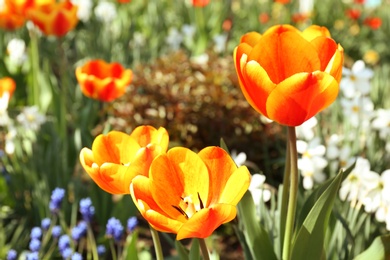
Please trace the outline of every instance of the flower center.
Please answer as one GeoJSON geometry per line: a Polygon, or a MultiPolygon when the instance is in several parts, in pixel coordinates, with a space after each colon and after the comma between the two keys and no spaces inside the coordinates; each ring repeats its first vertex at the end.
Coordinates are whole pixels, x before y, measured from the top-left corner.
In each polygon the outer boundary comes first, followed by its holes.
{"type": "Polygon", "coordinates": [[[184,216],[188,219],[192,217],[195,213],[204,208],[204,206],[199,194],[199,191],[197,194],[199,200],[199,204],[195,203],[192,195],[181,197],[181,201],[180,201],[178,206],[172,205],[172,207],[176,209],[178,211],[184,216]]]}

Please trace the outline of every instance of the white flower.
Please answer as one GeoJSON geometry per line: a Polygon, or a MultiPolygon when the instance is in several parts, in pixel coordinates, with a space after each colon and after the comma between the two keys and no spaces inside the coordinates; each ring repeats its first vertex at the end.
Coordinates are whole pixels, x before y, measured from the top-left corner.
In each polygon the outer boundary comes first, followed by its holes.
{"type": "Polygon", "coordinates": [[[92,8],[92,4],[93,6],[92,0],[71,0],[71,3],[74,5],[78,7],[77,12],[77,16],[81,21],[86,22],[90,19],[92,8]]]}
{"type": "Polygon", "coordinates": [[[117,16],[117,11],[115,6],[114,3],[103,1],[104,2],[99,2],[97,6],[95,7],[94,11],[96,18],[100,21],[107,24],[113,21],[117,16]]]}
{"type": "Polygon", "coordinates": [[[27,59],[26,51],[26,47],[25,42],[21,39],[15,38],[8,42],[7,47],[7,52],[9,56],[11,63],[13,63],[19,66],[27,59]]]}
{"type": "Polygon", "coordinates": [[[373,128],[379,131],[379,137],[385,140],[390,136],[390,109],[386,110],[382,109],[380,109],[376,112],[376,116],[372,122],[372,128],[373,128]]]}
{"type": "Polygon", "coordinates": [[[370,180],[374,179],[377,173],[370,171],[370,164],[368,160],[360,157],[358,157],[354,168],[348,176],[342,183],[339,191],[339,195],[340,199],[344,201],[344,200],[351,201],[354,203],[364,198],[364,195],[367,191],[368,186],[366,186],[366,183],[371,183],[370,180]]]}
{"type": "Polygon", "coordinates": [[[192,40],[194,36],[196,31],[196,27],[194,25],[184,24],[182,27],[182,32],[184,37],[192,40]]]}
{"type": "Polygon", "coordinates": [[[313,139],[314,137],[314,129],[317,125],[318,121],[317,121],[316,117],[312,117],[296,128],[296,132],[297,138],[306,140],[308,141],[313,139]]]}
{"type": "Polygon", "coordinates": [[[236,149],[231,151],[231,156],[237,166],[239,167],[245,164],[245,163],[247,159],[247,155],[243,152],[237,153],[236,149]]]}
{"type": "Polygon", "coordinates": [[[314,0],[299,0],[299,13],[304,14],[310,14],[313,10],[314,4],[314,0]]]}
{"type": "Polygon", "coordinates": [[[15,128],[11,125],[9,126],[8,127],[8,131],[5,137],[5,152],[8,154],[13,154],[15,150],[15,147],[14,140],[17,135],[17,132],[15,128]]]}
{"type": "Polygon", "coordinates": [[[365,211],[369,213],[377,211],[381,205],[384,205],[385,201],[388,200],[390,201],[390,170],[386,170],[380,175],[376,173],[372,172],[373,174],[370,175],[370,179],[366,179],[364,184],[366,187],[366,192],[362,198],[362,202],[365,207],[365,211]]]}
{"type": "Polygon", "coordinates": [[[22,112],[16,118],[19,123],[27,130],[37,131],[40,127],[46,120],[45,116],[40,113],[39,114],[38,107],[36,106],[33,106],[29,107],[24,107],[22,112]]]}
{"type": "Polygon", "coordinates": [[[209,57],[207,53],[204,53],[196,56],[192,56],[190,59],[190,60],[193,64],[197,64],[198,65],[203,66],[207,64],[209,60],[209,57]]]}
{"type": "Polygon", "coordinates": [[[332,134],[334,135],[331,135],[328,141],[326,149],[326,157],[330,160],[335,160],[337,159],[341,167],[345,167],[349,164],[351,154],[351,150],[350,146],[346,145],[339,147],[342,142],[342,138],[336,134],[332,134]]]}
{"type": "Polygon", "coordinates": [[[297,140],[297,149],[298,153],[302,154],[302,157],[298,159],[298,168],[301,172],[303,179],[303,187],[307,190],[313,189],[314,182],[319,183],[323,182],[326,178],[326,176],[323,172],[323,169],[327,166],[328,162],[324,157],[326,150],[325,146],[321,145],[319,138],[315,138],[308,143],[301,140],[297,140]]]}
{"type": "Polygon", "coordinates": [[[214,45],[215,43],[214,48],[215,52],[220,53],[224,52],[226,48],[227,36],[226,34],[221,34],[213,37],[214,45]]]}
{"type": "Polygon", "coordinates": [[[179,49],[181,44],[183,40],[183,37],[179,31],[175,28],[170,28],[168,34],[168,35],[165,40],[168,45],[172,51],[173,49],[174,51],[179,49]]]}
{"type": "Polygon", "coordinates": [[[252,175],[250,185],[248,190],[250,191],[258,214],[260,215],[260,206],[262,201],[267,203],[271,198],[272,194],[271,190],[265,185],[266,176],[257,173],[252,175]]]}
{"type": "Polygon", "coordinates": [[[374,107],[373,103],[369,97],[356,97],[351,100],[347,99],[341,99],[341,104],[343,108],[343,112],[346,120],[348,120],[350,124],[354,127],[360,127],[365,130],[369,125],[369,121],[373,115],[374,107]]]}
{"type": "Polygon", "coordinates": [[[133,41],[135,46],[139,47],[144,45],[145,43],[145,36],[140,32],[134,32],[133,37],[133,41]]]}
{"type": "Polygon", "coordinates": [[[10,121],[7,110],[10,97],[10,93],[8,92],[4,92],[2,96],[0,98],[0,126],[4,126],[8,125],[10,121]]]}
{"type": "Polygon", "coordinates": [[[371,87],[370,80],[373,76],[373,72],[371,69],[365,68],[365,63],[361,60],[357,60],[353,65],[351,69],[343,68],[343,72],[344,76],[340,82],[340,87],[345,97],[349,98],[353,98],[362,95],[366,95],[370,93],[371,87]]]}

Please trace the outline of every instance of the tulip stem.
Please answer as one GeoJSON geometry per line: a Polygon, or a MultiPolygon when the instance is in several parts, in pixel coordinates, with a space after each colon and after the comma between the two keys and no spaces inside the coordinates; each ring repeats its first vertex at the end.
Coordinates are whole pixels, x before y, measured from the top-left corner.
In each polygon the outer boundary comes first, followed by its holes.
{"type": "Polygon", "coordinates": [[[198,241],[199,241],[200,247],[203,257],[204,260],[210,260],[209,252],[207,248],[207,246],[205,240],[206,239],[203,239],[199,238],[198,241]]]}
{"type": "Polygon", "coordinates": [[[297,203],[298,185],[297,150],[296,145],[296,138],[295,127],[288,127],[288,147],[289,147],[286,159],[286,162],[289,163],[290,173],[290,181],[289,198],[287,212],[286,224],[283,247],[282,259],[286,260],[290,259],[291,255],[292,236],[293,234],[295,218],[296,206],[297,203]]]}
{"type": "Polygon", "coordinates": [[[158,232],[152,227],[150,225],[150,229],[154,246],[155,248],[156,259],[159,260],[163,260],[163,256],[162,249],[158,232]]]}

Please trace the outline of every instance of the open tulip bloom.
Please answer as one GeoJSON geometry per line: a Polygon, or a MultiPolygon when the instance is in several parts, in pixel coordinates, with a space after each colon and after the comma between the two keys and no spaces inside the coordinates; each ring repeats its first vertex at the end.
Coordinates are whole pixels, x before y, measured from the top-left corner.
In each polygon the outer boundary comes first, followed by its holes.
{"type": "Polygon", "coordinates": [[[177,234],[177,240],[188,238],[207,238],[217,227],[234,219],[236,215],[236,206],[250,185],[250,174],[246,166],[237,167],[229,154],[219,147],[206,147],[197,154],[184,147],[171,148],[166,154],[159,155],[150,165],[149,177],[143,176],[138,176],[133,179],[130,188],[132,198],[144,218],[158,231],[168,232],[177,234]]]}
{"type": "Polygon", "coordinates": [[[251,32],[244,35],[234,52],[234,61],[242,92],[253,108],[263,115],[281,124],[289,126],[298,126],[330,105],[336,98],[338,94],[343,62],[343,48],[332,39],[329,32],[326,28],[313,25],[302,32],[290,25],[278,25],[270,28],[262,35],[256,32],[251,32]]]}
{"type": "Polygon", "coordinates": [[[116,131],[112,131],[105,135],[100,135],[96,137],[92,145],[92,149],[87,148],[83,148],[80,153],[80,161],[84,169],[100,188],[112,194],[129,194],[129,187],[132,180],[135,176],[140,175],[148,176],[149,167],[153,159],[158,155],[167,151],[169,141],[169,137],[166,129],[161,127],[158,130],[151,126],[139,126],[129,135],[116,131]]]}

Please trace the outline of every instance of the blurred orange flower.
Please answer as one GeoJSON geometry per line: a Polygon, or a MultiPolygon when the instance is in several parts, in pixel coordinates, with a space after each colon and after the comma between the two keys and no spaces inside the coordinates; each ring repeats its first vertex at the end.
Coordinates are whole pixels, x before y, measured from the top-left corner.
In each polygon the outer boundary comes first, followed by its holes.
{"type": "Polygon", "coordinates": [[[132,79],[132,72],[129,68],[125,70],[119,63],[107,63],[102,60],[93,60],[88,62],[82,66],[77,68],[75,73],[80,86],[82,91],[85,96],[95,99],[108,102],[113,100],[121,96],[125,93],[126,88],[130,83],[132,79]]]}
{"type": "Polygon", "coordinates": [[[255,110],[270,119],[287,126],[298,126],[330,105],[337,98],[343,62],[343,48],[332,39],[329,32],[326,28],[313,25],[302,32],[290,25],[278,25],[270,28],[262,35],[256,32],[247,33],[241,39],[241,43],[234,49],[234,59],[241,89],[247,100],[255,110]]]}
{"type": "Polygon", "coordinates": [[[249,187],[250,179],[250,174],[246,166],[237,167],[229,154],[219,147],[206,147],[197,154],[184,147],[176,147],[171,149],[165,154],[158,156],[152,163],[150,167],[149,178],[144,176],[138,176],[133,179],[130,188],[132,198],[144,218],[157,230],[164,232],[177,233],[177,241],[186,238],[204,238],[210,236],[217,227],[234,219],[236,215],[236,206],[249,187]]]}
{"type": "Polygon", "coordinates": [[[83,148],[80,153],[80,162],[84,169],[99,187],[109,193],[114,194],[129,194],[130,183],[135,176],[140,175],[148,176],[149,167],[153,159],[158,155],[167,151],[169,141],[169,137],[165,128],[160,127],[158,130],[151,126],[139,126],[129,135],[116,131],[112,131],[105,135],[100,135],[96,137],[92,145],[92,149],[83,148]]]}
{"type": "Polygon", "coordinates": [[[66,35],[70,31],[75,28],[78,22],[77,11],[77,6],[73,5],[69,0],[65,0],[60,2],[52,2],[38,5],[34,6],[27,11],[27,15],[38,28],[46,35],[53,35],[59,37],[66,35]]]}
{"type": "Polygon", "coordinates": [[[192,0],[192,5],[195,7],[204,7],[208,5],[210,1],[211,0],[192,0]]]}
{"type": "Polygon", "coordinates": [[[358,9],[347,9],[346,11],[346,15],[351,19],[356,20],[361,16],[361,11],[358,9]]]}
{"type": "Polygon", "coordinates": [[[132,1],[130,0],[118,0],[118,3],[124,4],[122,3],[129,3],[132,1]]]}
{"type": "Polygon", "coordinates": [[[376,30],[380,28],[382,23],[382,22],[381,18],[377,17],[368,17],[364,20],[364,24],[368,26],[374,30],[376,30]]]}
{"type": "Polygon", "coordinates": [[[8,77],[3,77],[5,78],[0,78],[0,97],[1,97],[6,93],[8,93],[10,99],[14,92],[16,88],[16,84],[14,80],[12,78],[8,77]]]}
{"type": "Polygon", "coordinates": [[[4,5],[2,9],[0,11],[0,28],[2,28],[8,30],[14,30],[23,26],[25,22],[25,18],[23,16],[19,15],[11,10],[7,5],[4,5]]]}
{"type": "Polygon", "coordinates": [[[26,16],[28,10],[34,7],[38,7],[44,5],[52,4],[55,3],[55,0],[5,0],[5,5],[9,7],[11,11],[17,14],[26,16]]]}

